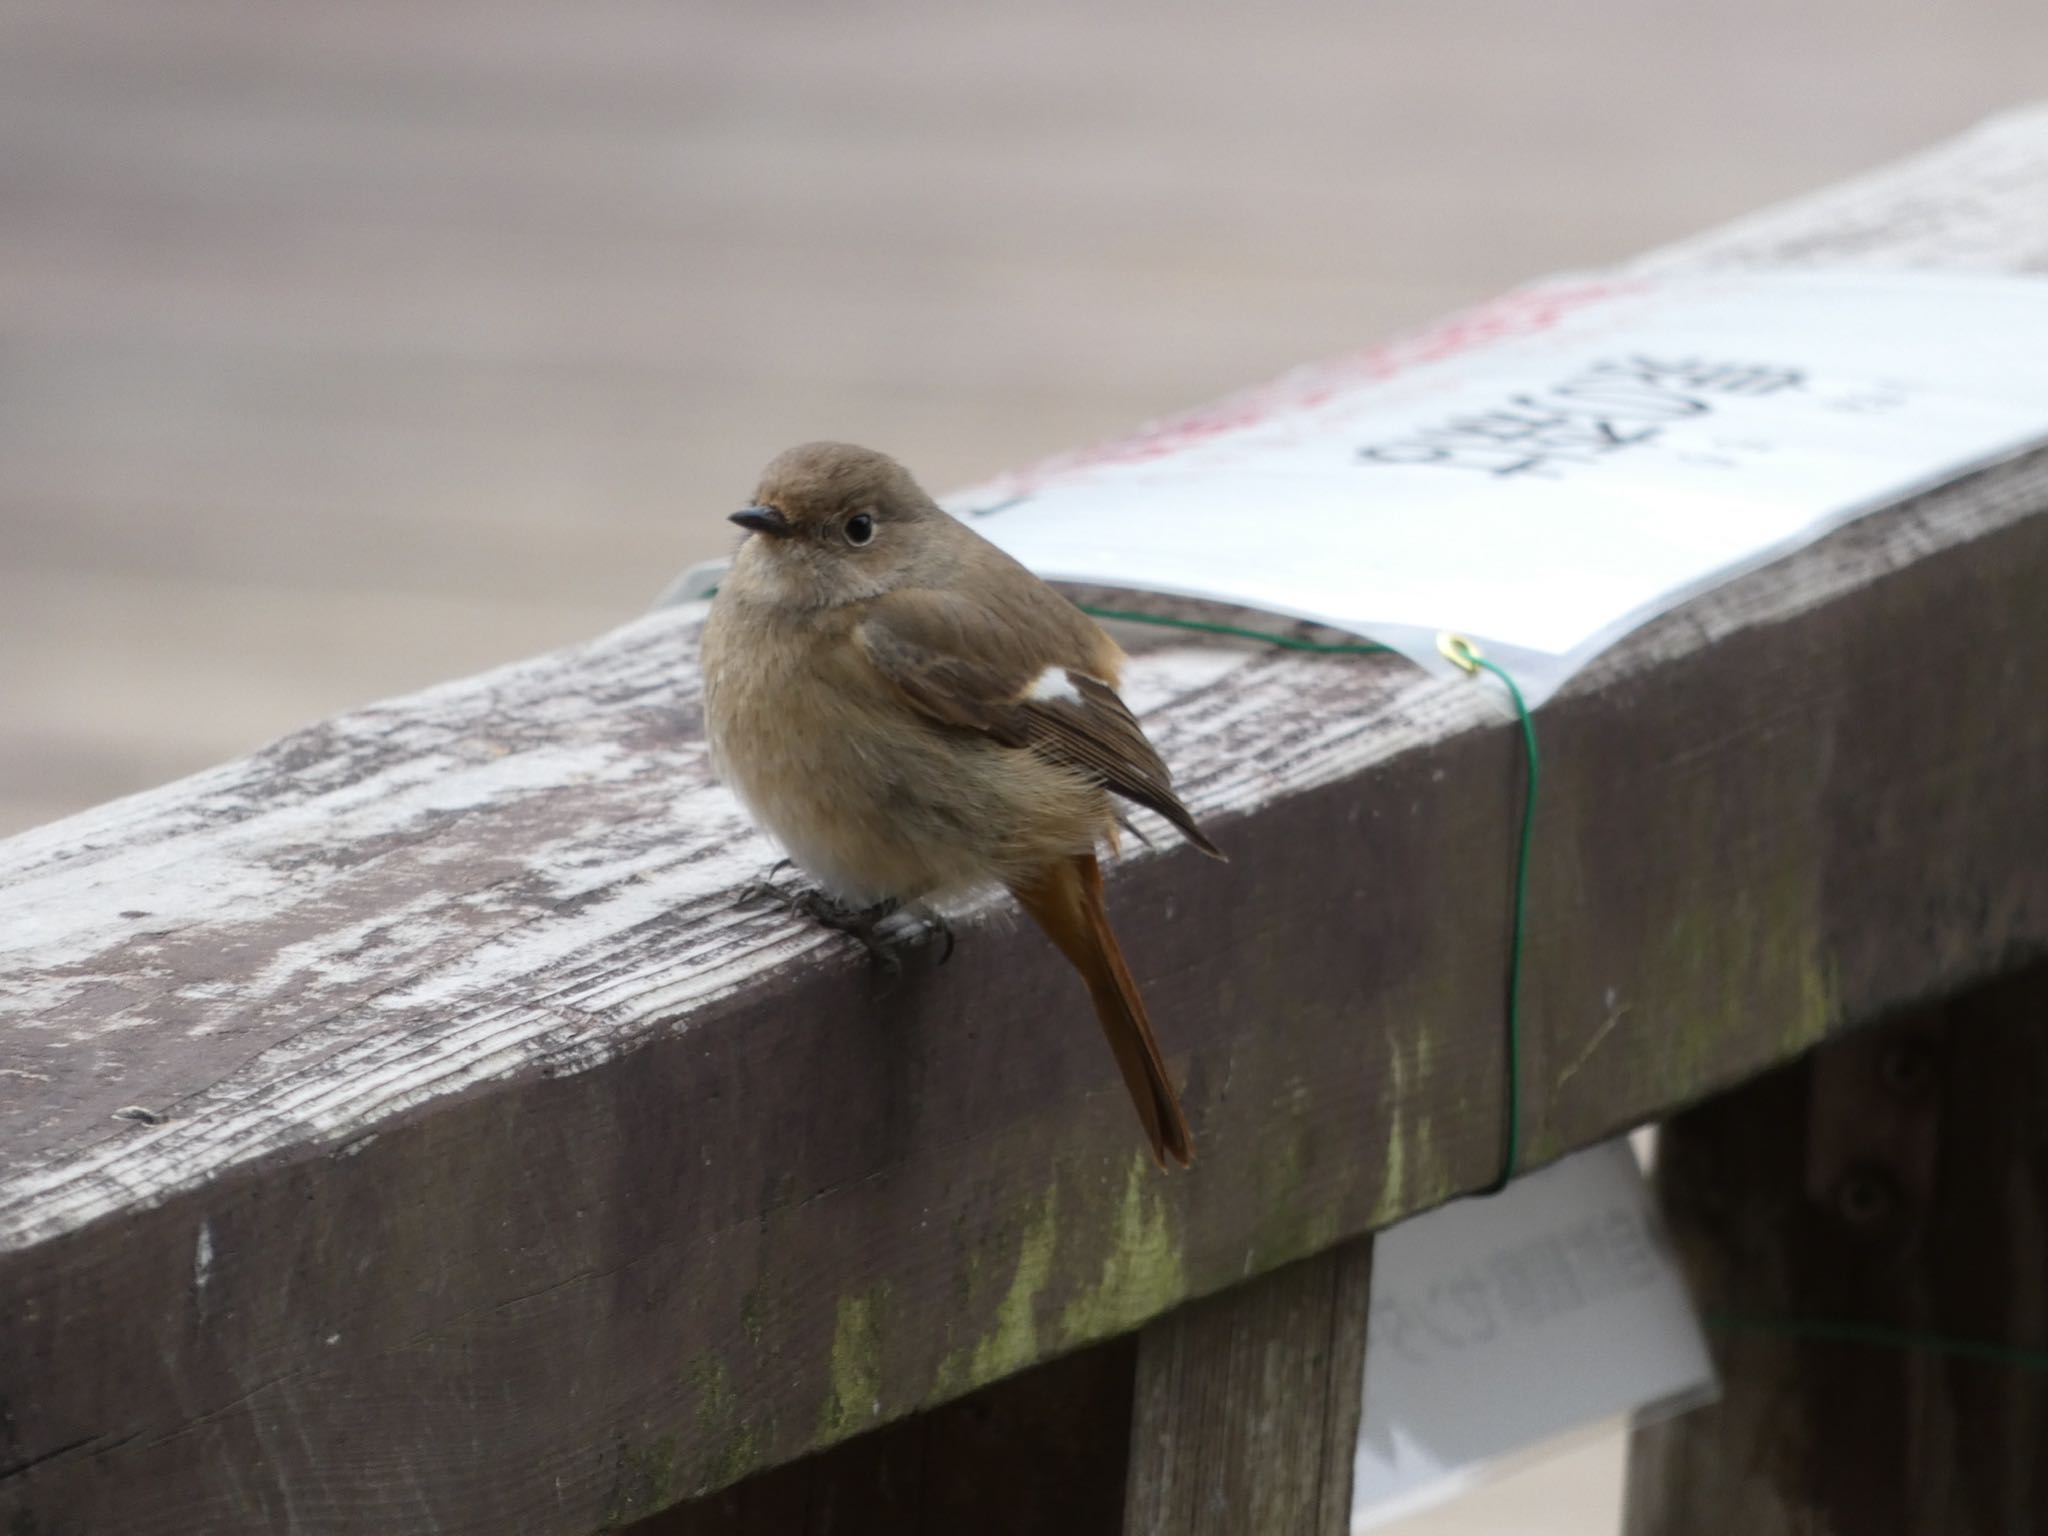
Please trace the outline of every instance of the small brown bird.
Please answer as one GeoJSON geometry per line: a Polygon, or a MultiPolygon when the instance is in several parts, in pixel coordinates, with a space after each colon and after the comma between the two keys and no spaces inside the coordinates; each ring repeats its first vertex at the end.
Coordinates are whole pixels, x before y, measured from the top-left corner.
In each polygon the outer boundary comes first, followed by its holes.
{"type": "Polygon", "coordinates": [[[840,918],[928,906],[992,884],[1006,887],[1082,975],[1158,1163],[1191,1163],[1194,1144],[1139,994],[1106,918],[1096,845],[1117,846],[1111,791],[1158,813],[1203,851],[1222,858],[1174,793],[1169,772],[1116,692],[1123,654],[1096,624],[1032,573],[936,505],[892,458],[847,444],[812,443],[789,450],[767,466],[752,504],[730,519],[750,531],[717,595],[701,641],[708,727],[715,762],[756,818],[843,909],[840,918]]]}

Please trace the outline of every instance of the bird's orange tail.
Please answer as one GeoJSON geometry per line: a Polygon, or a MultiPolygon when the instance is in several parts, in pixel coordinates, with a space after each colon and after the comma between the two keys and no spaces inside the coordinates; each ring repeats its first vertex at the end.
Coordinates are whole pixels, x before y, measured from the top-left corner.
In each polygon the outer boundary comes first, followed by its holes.
{"type": "Polygon", "coordinates": [[[1083,977],[1158,1164],[1165,1169],[1169,1155],[1184,1168],[1193,1162],[1193,1139],[1167,1071],[1137,987],[1126,966],[1104,910],[1100,869],[1092,854],[1083,854],[1053,867],[1042,878],[1018,886],[1013,894],[1083,977]]]}

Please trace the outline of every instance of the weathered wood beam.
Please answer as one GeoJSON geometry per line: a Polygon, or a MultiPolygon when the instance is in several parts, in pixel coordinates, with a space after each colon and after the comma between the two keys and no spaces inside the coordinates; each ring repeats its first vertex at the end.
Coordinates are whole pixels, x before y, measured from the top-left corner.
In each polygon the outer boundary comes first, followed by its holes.
{"type": "MultiPolygon", "coordinates": [[[[879,981],[837,940],[733,906],[734,887],[772,857],[706,773],[694,656],[698,610],[651,617],[584,646],[325,723],[244,761],[0,844],[0,1516],[57,1530],[583,1531],[628,1520],[992,1381],[1487,1182],[1499,1158],[1500,995],[1517,744],[1482,693],[1381,659],[1322,661],[1215,643],[1150,643],[1132,666],[1132,700],[1234,862],[1225,869],[1176,851],[1120,863],[1110,896],[1194,1117],[1204,1158],[1188,1178],[1151,1172],[1076,985],[1044,945],[991,912],[948,968],[879,981]]],[[[1538,1162],[1752,1075],[1852,1020],[1969,983],[2048,949],[2048,870],[2038,809],[2048,774],[2048,456],[2029,455],[1875,515],[1642,631],[1548,705],[1526,1002],[1529,1159],[1538,1162]]],[[[2000,247],[2003,265],[2048,270],[2048,229],[2000,247]]],[[[1883,250],[1882,186],[1861,192],[1862,248],[1883,250]]],[[[1929,216],[1907,179],[1895,222],[1917,236],[1929,216]]],[[[1978,202],[2029,195],[2006,161],[1978,202]]],[[[1797,214],[1755,252],[1798,258],[1797,214]]]]}

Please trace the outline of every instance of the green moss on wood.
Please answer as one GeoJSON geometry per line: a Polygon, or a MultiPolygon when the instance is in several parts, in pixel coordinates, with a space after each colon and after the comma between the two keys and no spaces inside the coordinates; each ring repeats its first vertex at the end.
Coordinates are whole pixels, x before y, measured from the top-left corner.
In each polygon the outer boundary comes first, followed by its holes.
{"type": "Polygon", "coordinates": [[[1440,1099],[1430,1071],[1435,1055],[1434,1031],[1441,1020],[1453,1016],[1451,1002],[1436,1004],[1421,999],[1404,1010],[1412,1023],[1408,1034],[1387,1034],[1390,1088],[1386,1119],[1388,1127],[1380,1187],[1369,1223],[1376,1229],[1447,1200],[1456,1192],[1454,1177],[1437,1138],[1434,1109],[1421,1108],[1440,1099]]]}
{"type": "Polygon", "coordinates": [[[697,1444],[702,1448],[696,1460],[691,1481],[693,1493],[707,1491],[734,1483],[756,1467],[760,1460],[762,1436],[758,1427],[747,1421],[723,1360],[708,1355],[692,1369],[691,1380],[696,1399],[697,1444]]]}
{"type": "MultiPolygon", "coordinates": [[[[1017,1240],[1017,1256],[991,1325],[972,1341],[951,1349],[939,1363],[934,1382],[935,1396],[949,1397],[980,1387],[1036,1362],[1040,1356],[1037,1319],[1038,1301],[1052,1278],[1057,1241],[1058,1181],[1053,1182],[1041,1199],[1026,1204],[1017,1240]]],[[[966,1262],[964,1288],[959,1288],[957,1318],[968,1321],[979,1313],[986,1293],[983,1258],[975,1253],[966,1262]]]]}
{"type": "Polygon", "coordinates": [[[839,1300],[830,1364],[830,1390],[821,1414],[819,1432],[822,1440],[832,1442],[863,1429],[874,1421],[879,1411],[883,1370],[881,1320],[888,1287],[883,1285],[839,1300]]]}
{"type": "Polygon", "coordinates": [[[1053,1184],[1025,1225],[1020,1240],[1019,1258],[1012,1280],[997,1308],[995,1326],[973,1349],[969,1383],[977,1387],[1012,1373],[1039,1358],[1036,1314],[1037,1300],[1051,1278],[1057,1239],[1057,1183],[1053,1184]]]}
{"type": "MultiPolygon", "coordinates": [[[[1330,1247],[1339,1234],[1339,1208],[1326,1177],[1317,1179],[1318,1131],[1301,1117],[1286,1117],[1275,1122],[1272,1145],[1263,1151],[1253,1171],[1257,1190],[1257,1215],[1248,1240],[1250,1269],[1262,1272],[1330,1247]]],[[[1347,1148],[1340,1154],[1349,1159],[1357,1156],[1356,1149],[1347,1148]]]]}
{"type": "Polygon", "coordinates": [[[1787,850],[1775,875],[1762,887],[1733,893],[1701,891],[1692,905],[1675,915],[1649,953],[1644,980],[1651,1015],[1665,1036],[1666,1092],[1674,1098],[1696,1096],[1745,1063],[1729,1058],[1728,1041],[1753,1041],[1758,1062],[1797,1052],[1823,1039],[1839,1015],[1833,962],[1818,933],[1818,870],[1795,852],[1787,850]],[[1772,1027],[1758,1030],[1760,1016],[1772,1027]]]}
{"type": "Polygon", "coordinates": [[[662,1436],[638,1445],[620,1444],[617,1479],[603,1516],[603,1529],[610,1530],[660,1510],[677,1501],[686,1492],[679,1483],[677,1442],[674,1436],[662,1436]]]}
{"type": "Polygon", "coordinates": [[[1145,1152],[1134,1153],[1100,1276],[1061,1311],[1060,1334],[1063,1344],[1076,1345],[1127,1331],[1183,1299],[1187,1292],[1186,1269],[1171,1213],[1158,1189],[1159,1179],[1145,1152]]]}
{"type": "Polygon", "coordinates": [[[1398,1040],[1388,1036],[1388,1047],[1391,1090],[1387,1116],[1387,1136],[1383,1164],[1383,1179],[1372,1217],[1373,1227],[1378,1228],[1397,1220],[1406,1208],[1404,1204],[1408,1149],[1411,1136],[1407,1123],[1407,1108],[1410,1090],[1409,1077],[1398,1040]]]}

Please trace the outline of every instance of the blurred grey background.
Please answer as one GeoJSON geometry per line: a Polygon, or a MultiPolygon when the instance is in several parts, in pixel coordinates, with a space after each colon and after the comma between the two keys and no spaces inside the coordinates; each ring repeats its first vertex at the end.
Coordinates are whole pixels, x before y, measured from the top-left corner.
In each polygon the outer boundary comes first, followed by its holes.
{"type": "MultiPolygon", "coordinates": [[[[329,5],[0,3],[0,834],[227,758],[319,716],[589,635],[639,611],[679,566],[720,549],[761,462],[792,441],[831,434],[888,448],[941,490],[1402,329],[1546,271],[1607,263],[1906,153],[2048,88],[2048,7],[2037,0],[1692,0],[1382,0],[1379,4],[1027,6],[356,3],[329,5]]],[[[1614,1436],[1409,1530],[1587,1532],[1613,1529],[1620,1442],[1614,1436]]]]}

